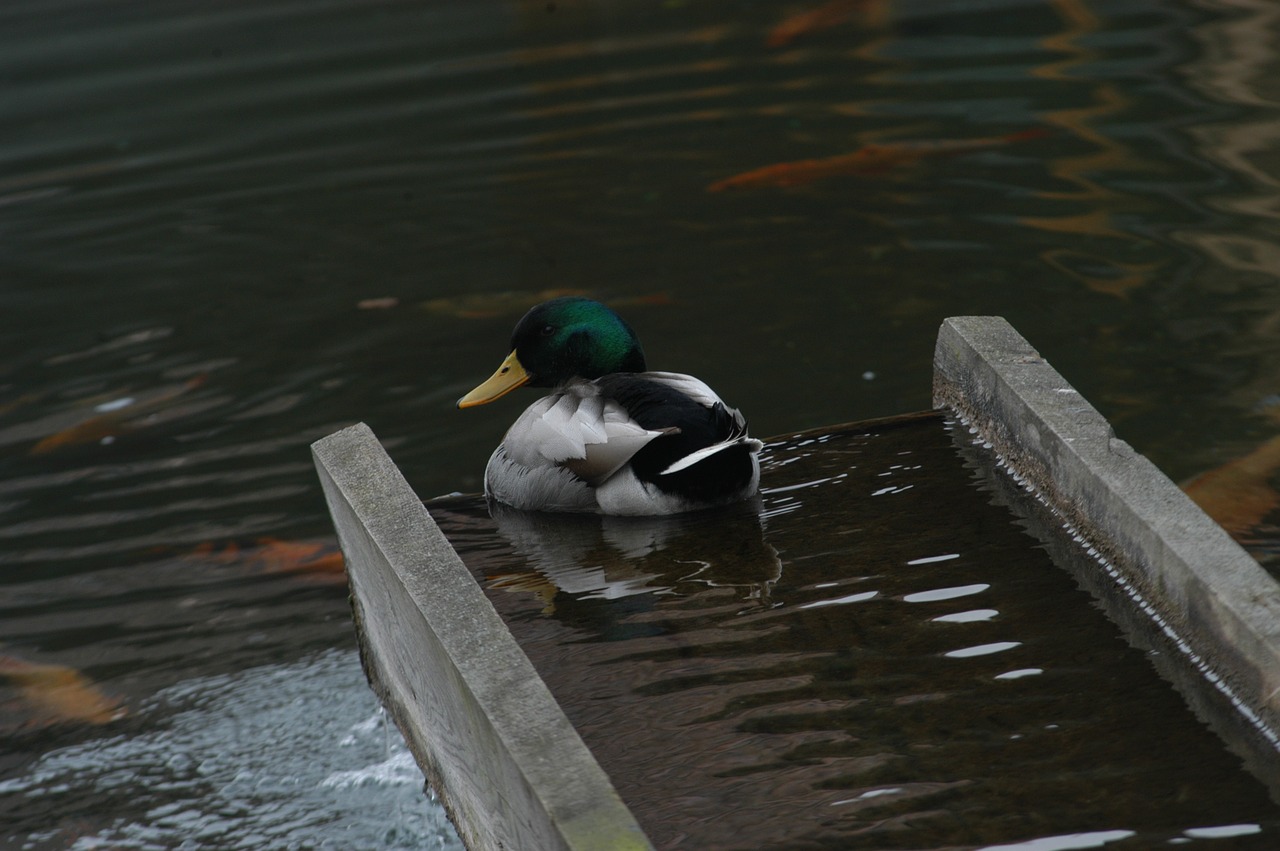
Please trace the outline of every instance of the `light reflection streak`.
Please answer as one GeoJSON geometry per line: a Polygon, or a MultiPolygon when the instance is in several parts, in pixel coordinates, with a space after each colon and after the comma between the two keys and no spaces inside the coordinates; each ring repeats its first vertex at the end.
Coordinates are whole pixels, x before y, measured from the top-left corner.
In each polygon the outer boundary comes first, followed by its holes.
{"type": "Polygon", "coordinates": [[[950,651],[943,654],[946,658],[969,658],[994,654],[1006,651],[1021,646],[1021,642],[1015,641],[1004,641],[1000,642],[994,642],[962,648],[950,651]]]}
{"type": "Polygon", "coordinates": [[[941,601],[978,594],[988,590],[991,586],[987,582],[968,585],[936,589],[904,595],[903,600],[910,603],[931,602],[941,601]]]}
{"type": "Polygon", "coordinates": [[[792,485],[782,486],[770,488],[761,488],[759,493],[767,495],[777,494],[797,490],[811,488],[823,485],[835,483],[842,479],[847,477],[848,473],[841,473],[834,476],[821,478],[792,485]]]}
{"type": "Polygon", "coordinates": [[[960,557],[960,553],[950,553],[941,555],[925,557],[909,560],[906,564],[913,566],[940,562],[952,560],[960,557]]]}
{"type": "Polygon", "coordinates": [[[1009,680],[1020,679],[1025,677],[1038,675],[1043,673],[1045,669],[1039,668],[1025,668],[1013,670],[996,675],[993,679],[1000,680],[1009,680]]]}
{"type": "Polygon", "coordinates": [[[1227,825],[1210,827],[1190,828],[1184,831],[1185,835],[1191,838],[1212,839],[1218,839],[1257,834],[1262,832],[1261,825],[1254,823],[1227,825]]]}
{"type": "Polygon", "coordinates": [[[1088,849],[1099,848],[1111,842],[1124,840],[1137,835],[1131,830],[1109,830],[1043,837],[1018,843],[984,847],[978,851],[1075,851],[1075,849],[1088,849]]]}
{"type": "Polygon", "coordinates": [[[800,608],[805,609],[810,609],[835,605],[841,605],[869,600],[878,596],[879,591],[872,591],[858,593],[838,598],[816,601],[801,605],[800,608]]]}
{"type": "Polygon", "coordinates": [[[931,619],[935,622],[948,623],[971,623],[991,620],[999,614],[998,610],[992,609],[975,609],[939,616],[931,619]]]}

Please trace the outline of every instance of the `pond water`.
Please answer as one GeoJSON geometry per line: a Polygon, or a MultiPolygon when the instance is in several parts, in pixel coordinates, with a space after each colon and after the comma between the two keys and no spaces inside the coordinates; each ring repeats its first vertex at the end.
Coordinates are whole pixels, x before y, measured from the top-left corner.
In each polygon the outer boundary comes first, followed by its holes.
{"type": "MultiPolygon", "coordinates": [[[[579,289],[616,304],[638,330],[653,367],[695,372],[745,412],[759,436],[928,408],[933,335],[946,315],[1001,313],[1116,424],[1116,431],[1178,480],[1245,454],[1275,436],[1280,358],[1277,229],[1280,13],[1269,3],[1046,0],[800,2],[485,2],[12,0],[0,9],[0,269],[7,320],[0,331],[0,709],[0,835],[19,848],[224,847],[228,835],[263,838],[256,847],[458,846],[407,774],[396,734],[369,726],[377,708],[358,671],[346,598],[307,444],[349,422],[368,421],[422,496],[479,490],[484,462],[520,403],[457,412],[452,402],[495,367],[522,310],[548,293],[579,289]]],[[[1271,491],[1257,474],[1244,481],[1265,516],[1271,491]]],[[[1269,560],[1268,527],[1254,549],[1269,560]]]]}

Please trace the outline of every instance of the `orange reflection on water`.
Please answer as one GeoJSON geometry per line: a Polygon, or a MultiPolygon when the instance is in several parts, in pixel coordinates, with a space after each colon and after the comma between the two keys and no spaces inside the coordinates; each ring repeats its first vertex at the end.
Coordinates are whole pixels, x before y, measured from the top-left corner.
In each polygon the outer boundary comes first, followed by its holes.
{"type": "Polygon", "coordinates": [[[205,383],[207,376],[200,374],[184,382],[140,394],[136,397],[125,397],[96,404],[91,403],[74,423],[42,438],[31,448],[30,455],[42,455],[61,449],[97,442],[153,424],[153,418],[173,401],[205,383]]]}
{"type": "Polygon", "coordinates": [[[1280,507],[1280,494],[1272,483],[1280,467],[1280,435],[1268,440],[1247,454],[1197,476],[1185,483],[1182,488],[1205,512],[1234,537],[1243,542],[1249,541],[1266,519],[1280,507]]]}
{"type": "Polygon", "coordinates": [[[848,23],[857,15],[870,25],[883,25],[887,17],[889,3],[884,0],[829,0],[818,6],[787,17],[771,28],[765,42],[767,47],[778,48],[787,46],[797,39],[848,23]]]}
{"type": "MultiPolygon", "coordinates": [[[[1070,249],[1049,249],[1040,254],[1041,259],[1056,270],[1082,281],[1092,291],[1125,298],[1130,291],[1149,282],[1161,267],[1160,263],[1123,263],[1103,256],[1084,253],[1070,249]]],[[[1070,219],[1054,220],[1025,220],[1024,224],[1035,221],[1041,224],[1044,230],[1082,233],[1098,235],[1091,231],[1071,231],[1069,226],[1075,222],[1070,219]]]]}
{"type": "Polygon", "coordinates": [[[293,575],[323,584],[346,584],[346,577],[343,556],[336,542],[328,539],[290,540],[262,537],[244,545],[234,541],[204,542],[187,556],[221,564],[242,566],[248,573],[293,575]]]}
{"type": "Polygon", "coordinates": [[[60,665],[34,663],[10,654],[0,655],[0,682],[14,689],[22,706],[14,714],[23,718],[22,728],[43,727],[67,723],[106,724],[125,716],[127,711],[120,701],[105,694],[88,678],[74,668],[60,665]]]}
{"type": "MultiPolygon", "coordinates": [[[[1082,202],[1089,206],[1088,211],[1056,217],[1020,217],[1020,224],[1043,231],[1117,240],[1127,244],[1125,250],[1147,241],[1115,226],[1114,212],[1123,202],[1123,196],[1096,181],[1092,175],[1110,172],[1134,173],[1144,170],[1144,163],[1128,146],[1093,128],[1096,121],[1122,113],[1132,106],[1131,100],[1112,84],[1100,81],[1091,90],[1093,103],[1085,107],[1051,110],[1043,114],[1043,120],[1093,148],[1090,152],[1050,158],[1047,162],[1049,172],[1074,188],[1070,191],[1038,191],[1035,196],[1043,199],[1082,202]]],[[[1031,75],[1048,80],[1078,83],[1083,76],[1071,73],[1075,68],[1098,59],[1097,51],[1082,44],[1082,38],[1101,30],[1101,20],[1080,0],[1051,0],[1050,4],[1066,24],[1063,30],[1041,39],[1041,45],[1046,52],[1064,57],[1034,68],[1031,75]]],[[[1149,282],[1159,270],[1162,264],[1122,262],[1106,257],[1090,257],[1086,263],[1071,262],[1062,249],[1049,249],[1040,255],[1043,262],[1079,281],[1092,291],[1120,297],[1149,282]],[[1104,274],[1090,274],[1090,266],[1103,270],[1104,274]]]]}
{"type": "Polygon", "coordinates": [[[833,177],[850,176],[874,176],[930,158],[957,156],[1045,136],[1047,131],[1042,128],[1032,128],[1002,136],[967,139],[920,141],[866,145],[851,153],[830,157],[785,162],[759,168],[712,183],[707,188],[707,192],[720,192],[725,190],[767,187],[791,187],[833,177]]]}

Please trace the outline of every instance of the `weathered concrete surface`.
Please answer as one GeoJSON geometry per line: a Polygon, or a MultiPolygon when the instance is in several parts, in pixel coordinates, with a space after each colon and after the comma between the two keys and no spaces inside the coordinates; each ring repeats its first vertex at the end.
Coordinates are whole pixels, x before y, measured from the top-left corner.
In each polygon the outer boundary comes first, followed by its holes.
{"type": "Polygon", "coordinates": [[[313,455],[346,560],[363,663],[371,685],[393,716],[471,851],[650,849],[651,844],[453,549],[368,427],[361,423],[312,444],[313,455]]]}
{"type": "Polygon", "coordinates": [[[1260,731],[1275,747],[1275,731],[1280,730],[1280,585],[1152,463],[1114,435],[1109,423],[1001,317],[952,317],[942,323],[935,352],[934,405],[953,410],[1101,554],[1153,609],[1145,614],[1158,618],[1189,648],[1189,655],[1222,681],[1247,712],[1256,713],[1260,731]]]}

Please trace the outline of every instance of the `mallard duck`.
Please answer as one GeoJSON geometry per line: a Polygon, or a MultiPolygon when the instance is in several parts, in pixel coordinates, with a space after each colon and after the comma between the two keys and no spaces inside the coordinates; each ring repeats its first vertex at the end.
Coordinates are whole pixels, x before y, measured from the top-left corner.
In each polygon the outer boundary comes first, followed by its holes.
{"type": "Polygon", "coordinates": [[[490,458],[484,475],[487,498],[519,509],[621,515],[672,514],[741,501],[758,491],[760,441],[749,437],[745,419],[699,379],[679,373],[648,371],[640,343],[630,326],[607,306],[582,297],[563,297],[538,304],[521,319],[512,333],[512,350],[493,375],[457,402],[459,409],[489,403],[523,385],[554,388],[551,393],[535,402],[516,420],[490,458]]]}

